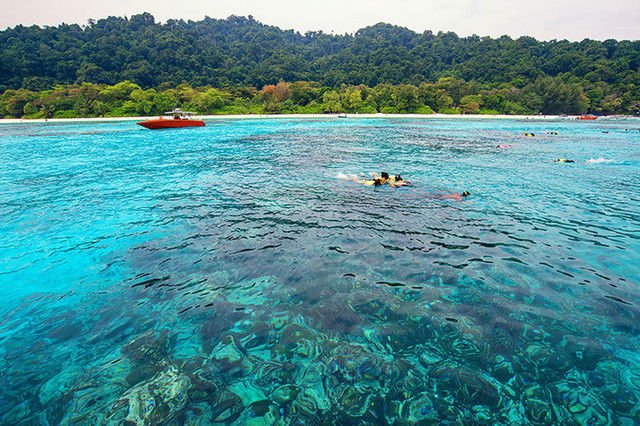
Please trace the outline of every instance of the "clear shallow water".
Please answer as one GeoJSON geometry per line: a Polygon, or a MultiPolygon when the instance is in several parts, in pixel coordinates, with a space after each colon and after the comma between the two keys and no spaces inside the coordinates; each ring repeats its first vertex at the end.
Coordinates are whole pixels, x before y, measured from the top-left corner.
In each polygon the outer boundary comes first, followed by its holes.
{"type": "Polygon", "coordinates": [[[430,422],[488,424],[632,424],[640,420],[640,261],[640,122],[632,120],[588,123],[485,120],[326,120],[211,121],[206,128],[150,133],[130,122],[112,123],[3,125],[0,129],[0,372],[0,423],[77,424],[160,423],[317,424],[430,422]],[[370,188],[335,178],[339,175],[384,170],[414,181],[412,188],[370,188]],[[444,200],[439,196],[467,189],[473,195],[463,201],[444,200]],[[551,162],[558,157],[575,159],[574,165],[551,162]]]}

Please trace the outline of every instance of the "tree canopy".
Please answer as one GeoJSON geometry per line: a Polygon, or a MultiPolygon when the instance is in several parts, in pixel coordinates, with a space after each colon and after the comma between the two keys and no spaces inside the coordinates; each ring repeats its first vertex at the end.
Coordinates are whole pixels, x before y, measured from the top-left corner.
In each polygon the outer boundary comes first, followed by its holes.
{"type": "MultiPolygon", "coordinates": [[[[465,112],[490,111],[526,111],[540,113],[562,113],[637,114],[640,110],[640,41],[538,41],[530,37],[459,37],[453,33],[417,33],[405,28],[382,23],[362,29],[353,34],[334,35],[317,32],[300,33],[262,24],[251,17],[232,16],[222,20],[207,18],[200,21],[169,20],[158,24],[152,15],[145,13],[128,18],[112,17],[89,22],[84,26],[63,24],[55,27],[17,26],[0,32],[0,91],[23,90],[33,93],[51,91],[62,85],[73,91],[88,90],[86,83],[116,87],[130,81],[149,98],[148,89],[156,89],[155,97],[162,98],[167,90],[186,83],[191,87],[203,88],[202,109],[210,110],[227,102],[229,94],[242,88],[246,91],[264,92],[275,100],[265,110],[279,108],[289,99],[293,105],[306,106],[312,101],[330,105],[328,109],[355,109],[398,111],[414,111],[426,106],[437,111],[455,109],[465,112]],[[277,86],[281,82],[291,83],[286,94],[277,86]],[[393,87],[392,93],[383,94],[385,85],[393,87]],[[339,108],[335,96],[341,98],[339,108]],[[381,88],[372,92],[366,88],[381,88]]],[[[22,101],[15,101],[3,115],[16,115],[22,101]]],[[[129,101],[146,105],[151,112],[154,100],[136,98],[129,101]]]]}

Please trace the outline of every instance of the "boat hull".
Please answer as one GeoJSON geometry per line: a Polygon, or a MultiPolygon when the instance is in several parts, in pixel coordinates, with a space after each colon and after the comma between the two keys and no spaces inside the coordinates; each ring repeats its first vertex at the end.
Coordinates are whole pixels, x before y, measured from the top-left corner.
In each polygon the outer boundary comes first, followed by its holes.
{"type": "Polygon", "coordinates": [[[197,127],[201,127],[205,126],[204,121],[200,120],[171,119],[154,119],[138,122],[137,124],[148,129],[167,129],[174,128],[197,127]]]}

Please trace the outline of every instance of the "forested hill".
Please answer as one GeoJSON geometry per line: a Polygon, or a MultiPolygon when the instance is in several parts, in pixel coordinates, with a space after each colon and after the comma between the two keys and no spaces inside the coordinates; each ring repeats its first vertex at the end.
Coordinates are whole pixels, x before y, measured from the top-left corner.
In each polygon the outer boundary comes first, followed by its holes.
{"type": "Polygon", "coordinates": [[[572,74],[589,82],[600,81],[615,85],[639,83],[640,41],[584,41],[576,43],[565,41],[540,42],[527,36],[514,40],[506,36],[496,39],[476,37],[459,38],[453,33],[418,33],[396,26],[380,24],[362,29],[352,35],[332,35],[316,32],[301,34],[261,24],[251,18],[231,17],[225,20],[205,19],[198,22],[174,20],[159,25],[149,13],[128,18],[109,17],[83,27],[74,24],[43,28],[19,26],[0,32],[0,83],[7,88],[43,88],[42,84],[88,82],[113,84],[126,79],[146,87],[185,81],[196,86],[209,84],[217,87],[233,84],[260,87],[280,81],[315,81],[332,88],[343,83],[368,85],[431,82],[443,76],[453,76],[469,81],[497,83],[531,81],[542,75],[572,74]]]}
{"type": "Polygon", "coordinates": [[[111,17],[90,22],[85,26],[63,24],[57,27],[17,26],[0,32],[0,91],[22,88],[37,91],[47,90],[58,84],[66,85],[86,82],[111,85],[128,80],[144,88],[170,88],[184,82],[197,88],[208,85],[219,88],[240,86],[260,88],[280,82],[309,81],[319,83],[322,87],[337,88],[344,84],[373,87],[382,83],[418,85],[423,82],[432,83],[443,77],[450,77],[477,84],[484,89],[526,88],[549,77],[556,77],[564,83],[577,85],[589,99],[589,111],[596,111],[607,101],[611,112],[636,113],[640,108],[640,41],[604,41],[584,40],[580,42],[558,41],[541,42],[527,36],[515,39],[505,36],[496,39],[474,36],[461,38],[453,33],[416,32],[388,24],[379,24],[359,30],[354,35],[332,35],[319,32],[300,33],[262,24],[249,17],[230,17],[224,20],[207,18],[201,21],[171,20],[163,24],[156,23],[152,15],[146,13],[128,18],[111,17]]]}

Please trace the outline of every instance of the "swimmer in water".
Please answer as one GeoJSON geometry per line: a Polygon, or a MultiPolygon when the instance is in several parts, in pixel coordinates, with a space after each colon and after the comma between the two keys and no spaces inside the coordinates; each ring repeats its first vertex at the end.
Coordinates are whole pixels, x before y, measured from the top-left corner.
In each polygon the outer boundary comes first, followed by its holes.
{"type": "Polygon", "coordinates": [[[461,193],[454,193],[446,195],[443,196],[442,199],[452,199],[450,200],[460,201],[467,197],[471,195],[468,191],[464,191],[461,193]]]}
{"type": "Polygon", "coordinates": [[[471,195],[469,191],[463,191],[462,193],[458,193],[456,192],[449,194],[435,194],[429,197],[431,198],[439,200],[448,200],[461,201],[467,197],[471,195]]]}
{"type": "Polygon", "coordinates": [[[388,183],[390,187],[395,188],[405,186],[412,186],[412,181],[406,181],[400,176],[402,175],[396,174],[393,178],[386,172],[382,172],[379,176],[376,173],[372,173],[373,177],[382,179],[383,184],[388,183]]]}
{"type": "Polygon", "coordinates": [[[386,181],[387,181],[390,179],[390,175],[386,172],[382,171],[380,175],[375,172],[372,172],[371,175],[374,179],[382,179],[386,181]]]}
{"type": "Polygon", "coordinates": [[[389,176],[387,172],[382,172],[381,176],[376,173],[372,173],[373,179],[360,179],[365,176],[360,173],[360,177],[353,175],[345,175],[341,173],[336,176],[340,179],[346,180],[361,184],[367,186],[376,186],[376,187],[384,185],[388,182],[389,176]]]}
{"type": "Polygon", "coordinates": [[[404,180],[399,174],[398,174],[393,177],[395,178],[391,178],[389,182],[390,187],[395,188],[405,186],[412,186],[412,182],[404,180]]]}
{"type": "MultiPolygon", "coordinates": [[[[388,183],[390,178],[389,174],[388,173],[383,171],[380,175],[374,172],[372,173],[373,181],[372,185],[375,186],[381,186],[388,183]]],[[[370,181],[364,181],[363,183],[366,185],[371,185],[370,181]]]]}
{"type": "Polygon", "coordinates": [[[573,160],[568,159],[564,158],[559,158],[555,160],[554,161],[554,162],[565,163],[575,163],[575,161],[573,160]]]}
{"type": "Polygon", "coordinates": [[[391,187],[395,188],[405,186],[410,186],[412,185],[411,181],[406,181],[398,174],[391,178],[388,172],[383,172],[379,175],[375,172],[371,173],[373,179],[364,179],[365,175],[361,173],[359,177],[355,175],[349,175],[339,174],[338,178],[345,180],[351,181],[357,183],[367,186],[373,186],[378,187],[387,184],[391,187]]]}

